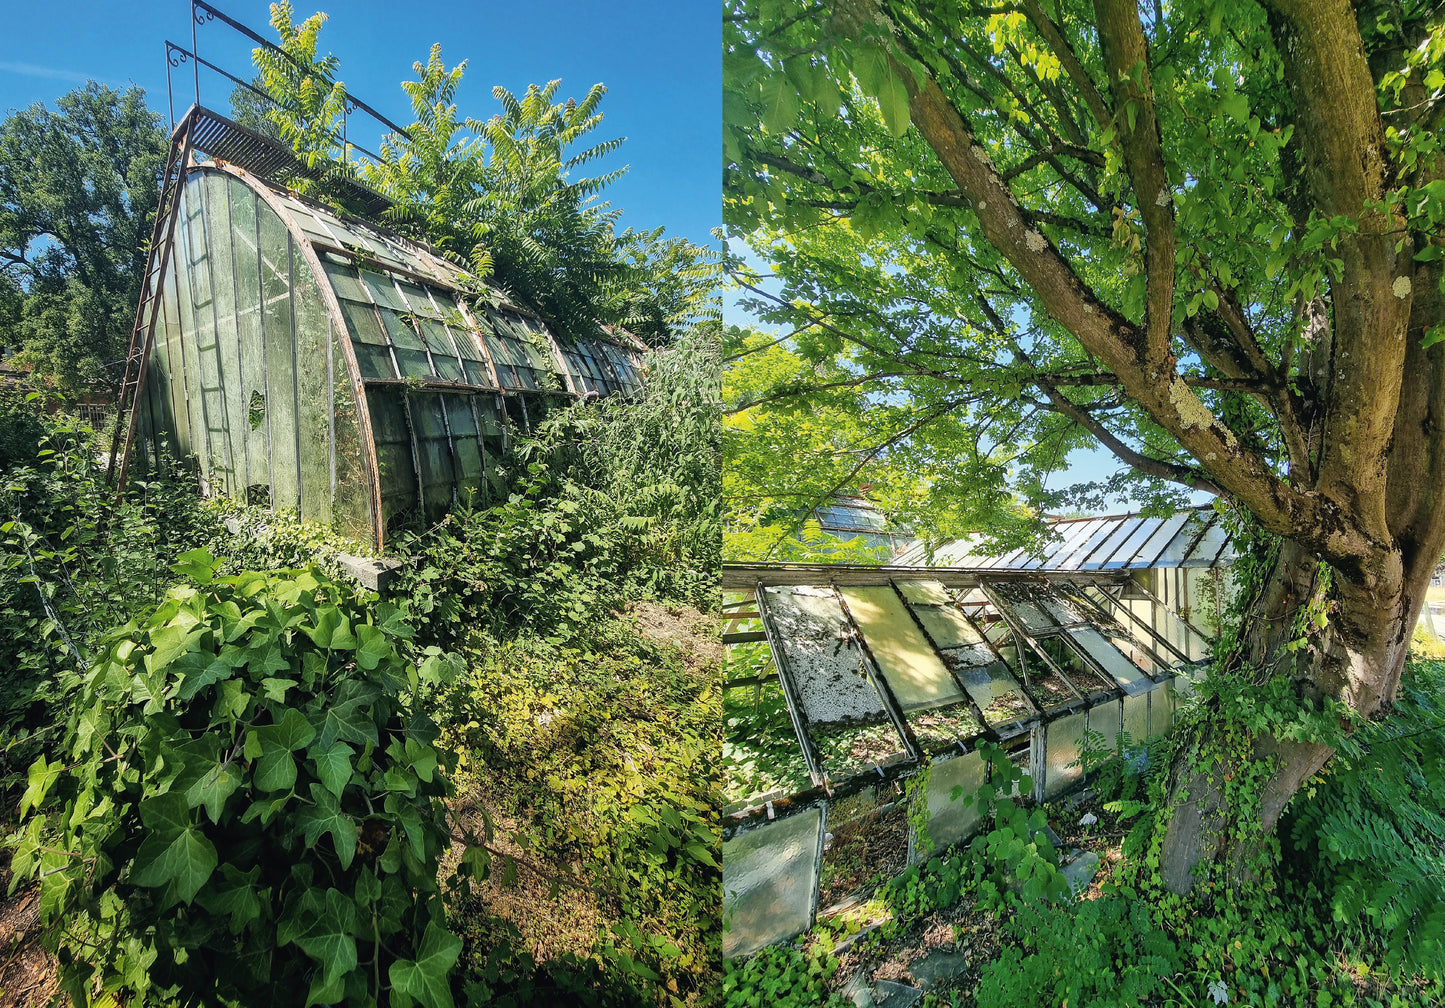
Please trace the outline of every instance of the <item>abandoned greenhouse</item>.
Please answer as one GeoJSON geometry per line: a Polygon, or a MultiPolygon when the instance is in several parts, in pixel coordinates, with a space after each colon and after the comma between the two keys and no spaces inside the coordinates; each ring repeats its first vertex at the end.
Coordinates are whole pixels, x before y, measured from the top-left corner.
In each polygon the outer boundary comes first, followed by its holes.
{"type": "MultiPolygon", "coordinates": [[[[143,465],[162,455],[194,460],[206,494],[287,510],[379,549],[396,524],[416,518],[434,521],[461,500],[489,497],[510,430],[528,431],[553,406],[581,396],[636,389],[643,346],[625,333],[602,330],[596,340],[559,341],[540,318],[474,281],[433,251],[384,228],[298,195],[282,183],[299,169],[288,149],[196,105],[177,125],[148,278],[159,286],[147,335],[143,300],[131,353],[145,362],[129,372],[122,405],[135,416],[120,460],[143,465]],[[149,355],[138,352],[148,334],[149,355]]],[[[387,202],[356,185],[373,217],[387,202]]]]}
{"type": "Polygon", "coordinates": [[[1176,704],[1207,659],[1223,565],[1229,560],[1229,536],[1214,512],[1201,508],[1166,518],[1118,516],[1055,523],[1053,545],[1041,554],[973,555],[967,542],[927,551],[920,545],[887,567],[821,565],[725,566],[728,662],[723,875],[726,913],[725,956],[743,955],[811,928],[819,913],[855,894],[849,884],[901,871],[920,856],[916,822],[939,849],[970,836],[982,819],[978,809],[950,799],[956,787],[969,794],[985,783],[988,768],[979,745],[996,742],[1032,780],[1032,800],[1056,799],[1082,782],[1079,760],[1086,733],[1136,743],[1169,729],[1176,704]],[[861,834],[848,859],[866,861],[862,876],[841,862],[845,836],[861,834]],[[927,768],[912,804],[904,784],[927,768]]]}

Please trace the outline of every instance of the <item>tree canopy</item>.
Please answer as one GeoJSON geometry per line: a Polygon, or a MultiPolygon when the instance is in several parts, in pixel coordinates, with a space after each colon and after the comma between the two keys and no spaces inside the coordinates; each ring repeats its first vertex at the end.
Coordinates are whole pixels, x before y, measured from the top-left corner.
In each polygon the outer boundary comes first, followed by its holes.
{"type": "Polygon", "coordinates": [[[339,123],[347,96],[335,55],[318,56],[318,36],[327,16],[318,13],[297,25],[289,3],[276,3],[271,18],[282,52],[254,50],[260,85],[276,103],[264,113],[276,132],[313,166],[328,163],[396,201],[388,222],[437,248],[513,298],[537,310],[567,336],[590,335],[597,324],[620,325],[654,344],[666,343],[688,326],[718,316],[713,293],[721,274],[714,252],[680,237],[665,238],[661,227],[641,232],[615,229],[621,212],[599,197],[626,167],[587,177],[578,173],[622,146],[623,137],[596,142],[590,135],[604,122],[599,106],[607,91],[600,82],[581,99],[556,100],[561,81],[531,86],[520,97],[499,85],[492,90],[503,111],[485,120],[460,115],[454,100],[467,61],[447,68],[438,43],[413,67],[418,79],[402,83],[416,117],[404,134],[390,133],[382,140],[379,162],[361,159],[342,145],[339,123]]]}
{"type": "Polygon", "coordinates": [[[40,374],[71,390],[100,386],[119,378],[102,370],[124,356],[130,333],[166,151],[158,116],[145,106],[143,92],[135,86],[123,92],[92,82],[58,99],[54,110],[39,104],[12,113],[0,126],[0,325],[4,326],[0,342],[40,374]]]}
{"type": "MultiPolygon", "coordinates": [[[[1226,500],[1283,543],[1267,566],[1254,624],[1239,636],[1241,660],[1287,678],[1305,706],[1337,702],[1355,718],[1389,707],[1427,579],[1445,544],[1445,512],[1435,506],[1434,486],[1445,474],[1445,302],[1440,298],[1445,192],[1438,127],[1445,112],[1445,22],[1434,3],[1203,2],[864,0],[828,5],[792,0],[732,0],[725,10],[724,211],[731,228],[774,268],[777,290],[758,285],[761,317],[791,330],[787,345],[816,367],[821,384],[839,370],[889,412],[905,406],[920,423],[885,427],[912,437],[943,423],[975,435],[952,438],[966,468],[1008,453],[1041,504],[1052,500],[1027,473],[1060,462],[1063,448],[1094,441],[1113,452],[1149,487],[1199,490],[1226,500]],[[1287,647],[1309,605],[1322,615],[1306,641],[1287,647]]],[[[1268,828],[1290,796],[1334,751],[1327,739],[1281,741],[1279,728],[1248,733],[1274,769],[1252,814],[1268,828]]],[[[1215,850],[1203,840],[1171,865],[1171,885],[1187,889],[1193,862],[1215,850]]],[[[1194,803],[1193,837],[1206,836],[1215,797],[1194,803]]]]}

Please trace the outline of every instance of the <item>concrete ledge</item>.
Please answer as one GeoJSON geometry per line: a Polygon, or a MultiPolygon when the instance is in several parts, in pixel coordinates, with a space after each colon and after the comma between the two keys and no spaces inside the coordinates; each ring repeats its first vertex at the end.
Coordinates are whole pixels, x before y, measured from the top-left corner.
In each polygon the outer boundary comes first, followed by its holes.
{"type": "Polygon", "coordinates": [[[365,558],[337,552],[335,559],[344,572],[353,577],[364,587],[384,593],[395,579],[396,572],[403,564],[403,560],[392,558],[365,558]]]}

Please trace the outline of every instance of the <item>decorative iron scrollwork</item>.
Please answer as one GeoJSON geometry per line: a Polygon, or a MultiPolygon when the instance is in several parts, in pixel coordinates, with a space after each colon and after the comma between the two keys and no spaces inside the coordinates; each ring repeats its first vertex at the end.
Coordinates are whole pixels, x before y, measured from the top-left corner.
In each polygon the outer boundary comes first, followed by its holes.
{"type": "Polygon", "coordinates": [[[188,51],[167,41],[166,46],[167,61],[170,67],[176,68],[189,61],[190,55],[188,51]]]}

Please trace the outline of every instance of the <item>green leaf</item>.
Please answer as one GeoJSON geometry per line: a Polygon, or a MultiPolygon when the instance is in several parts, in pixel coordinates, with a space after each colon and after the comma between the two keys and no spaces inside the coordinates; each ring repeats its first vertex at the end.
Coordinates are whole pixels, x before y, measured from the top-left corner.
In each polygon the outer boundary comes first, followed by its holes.
{"type": "Polygon", "coordinates": [[[29,768],[27,778],[28,786],[21,799],[18,816],[23,819],[30,808],[39,808],[52,785],[64,768],[64,764],[58,761],[54,763],[48,763],[42,754],[29,768]]]}
{"type": "Polygon", "coordinates": [[[295,759],[288,750],[278,748],[265,753],[256,764],[253,776],[253,785],[262,791],[289,791],[295,784],[297,777],[297,769],[295,759]]]}
{"type": "Polygon", "coordinates": [[[354,820],[340,809],[338,797],[321,785],[313,783],[309,786],[313,805],[301,809],[297,814],[297,823],[301,826],[307,847],[315,846],[321,835],[325,833],[331,834],[340,864],[343,869],[349,868],[355,854],[359,832],[354,820]]]}
{"type": "Polygon", "coordinates": [[[395,655],[394,647],[383,632],[372,626],[361,624],[355,631],[360,644],[357,649],[357,663],[363,670],[375,670],[382,661],[395,655]]]}
{"type": "Polygon", "coordinates": [[[220,879],[198,896],[197,902],[205,909],[213,914],[230,916],[229,928],[232,934],[239,934],[251,922],[259,919],[262,907],[261,898],[263,894],[258,888],[261,870],[259,865],[244,874],[229,863],[220,866],[220,879]]]}
{"type": "Polygon", "coordinates": [[[312,748],[308,753],[314,761],[316,769],[316,775],[327,789],[339,798],[350,781],[353,773],[353,759],[355,752],[351,747],[342,742],[337,741],[325,749],[312,748]]]}
{"type": "Polygon", "coordinates": [[[908,129],[910,122],[908,90],[903,76],[892,65],[885,50],[876,46],[869,46],[859,53],[854,62],[854,73],[864,91],[877,99],[886,126],[893,137],[901,137],[908,129]]]}
{"type": "Polygon", "coordinates": [[[357,955],[355,940],[352,934],[358,924],[356,903],[348,896],[335,888],[328,888],[323,896],[315,889],[307,890],[288,913],[278,921],[277,945],[294,943],[323,968],[326,985],[356,969],[357,955]]]}
{"type": "Polygon", "coordinates": [[[141,845],[132,866],[132,881],[139,885],[156,888],[175,882],[177,895],[182,902],[190,903],[203,885],[208,881],[218,864],[218,857],[214,845],[195,828],[187,828],[167,843],[158,840],[147,850],[149,839],[141,845]]]}
{"type": "Polygon", "coordinates": [[[417,958],[411,961],[399,959],[390,965],[388,975],[392,986],[413,998],[426,1008],[454,1008],[448,976],[462,949],[461,940],[434,922],[429,921],[417,958]]]}
{"type": "Polygon", "coordinates": [[[779,134],[786,132],[797,121],[800,110],[800,104],[798,90],[784,75],[779,74],[770,78],[762,84],[763,123],[769,132],[779,134]]]}
{"type": "Polygon", "coordinates": [[[212,770],[207,772],[185,792],[186,801],[190,808],[204,806],[209,817],[213,823],[219,824],[225,802],[241,783],[242,776],[239,769],[233,764],[219,764],[212,770]]]}
{"type": "Polygon", "coordinates": [[[316,736],[316,729],[298,709],[287,708],[280,723],[257,728],[257,733],[268,746],[274,745],[289,751],[295,751],[306,747],[316,736]]]}

